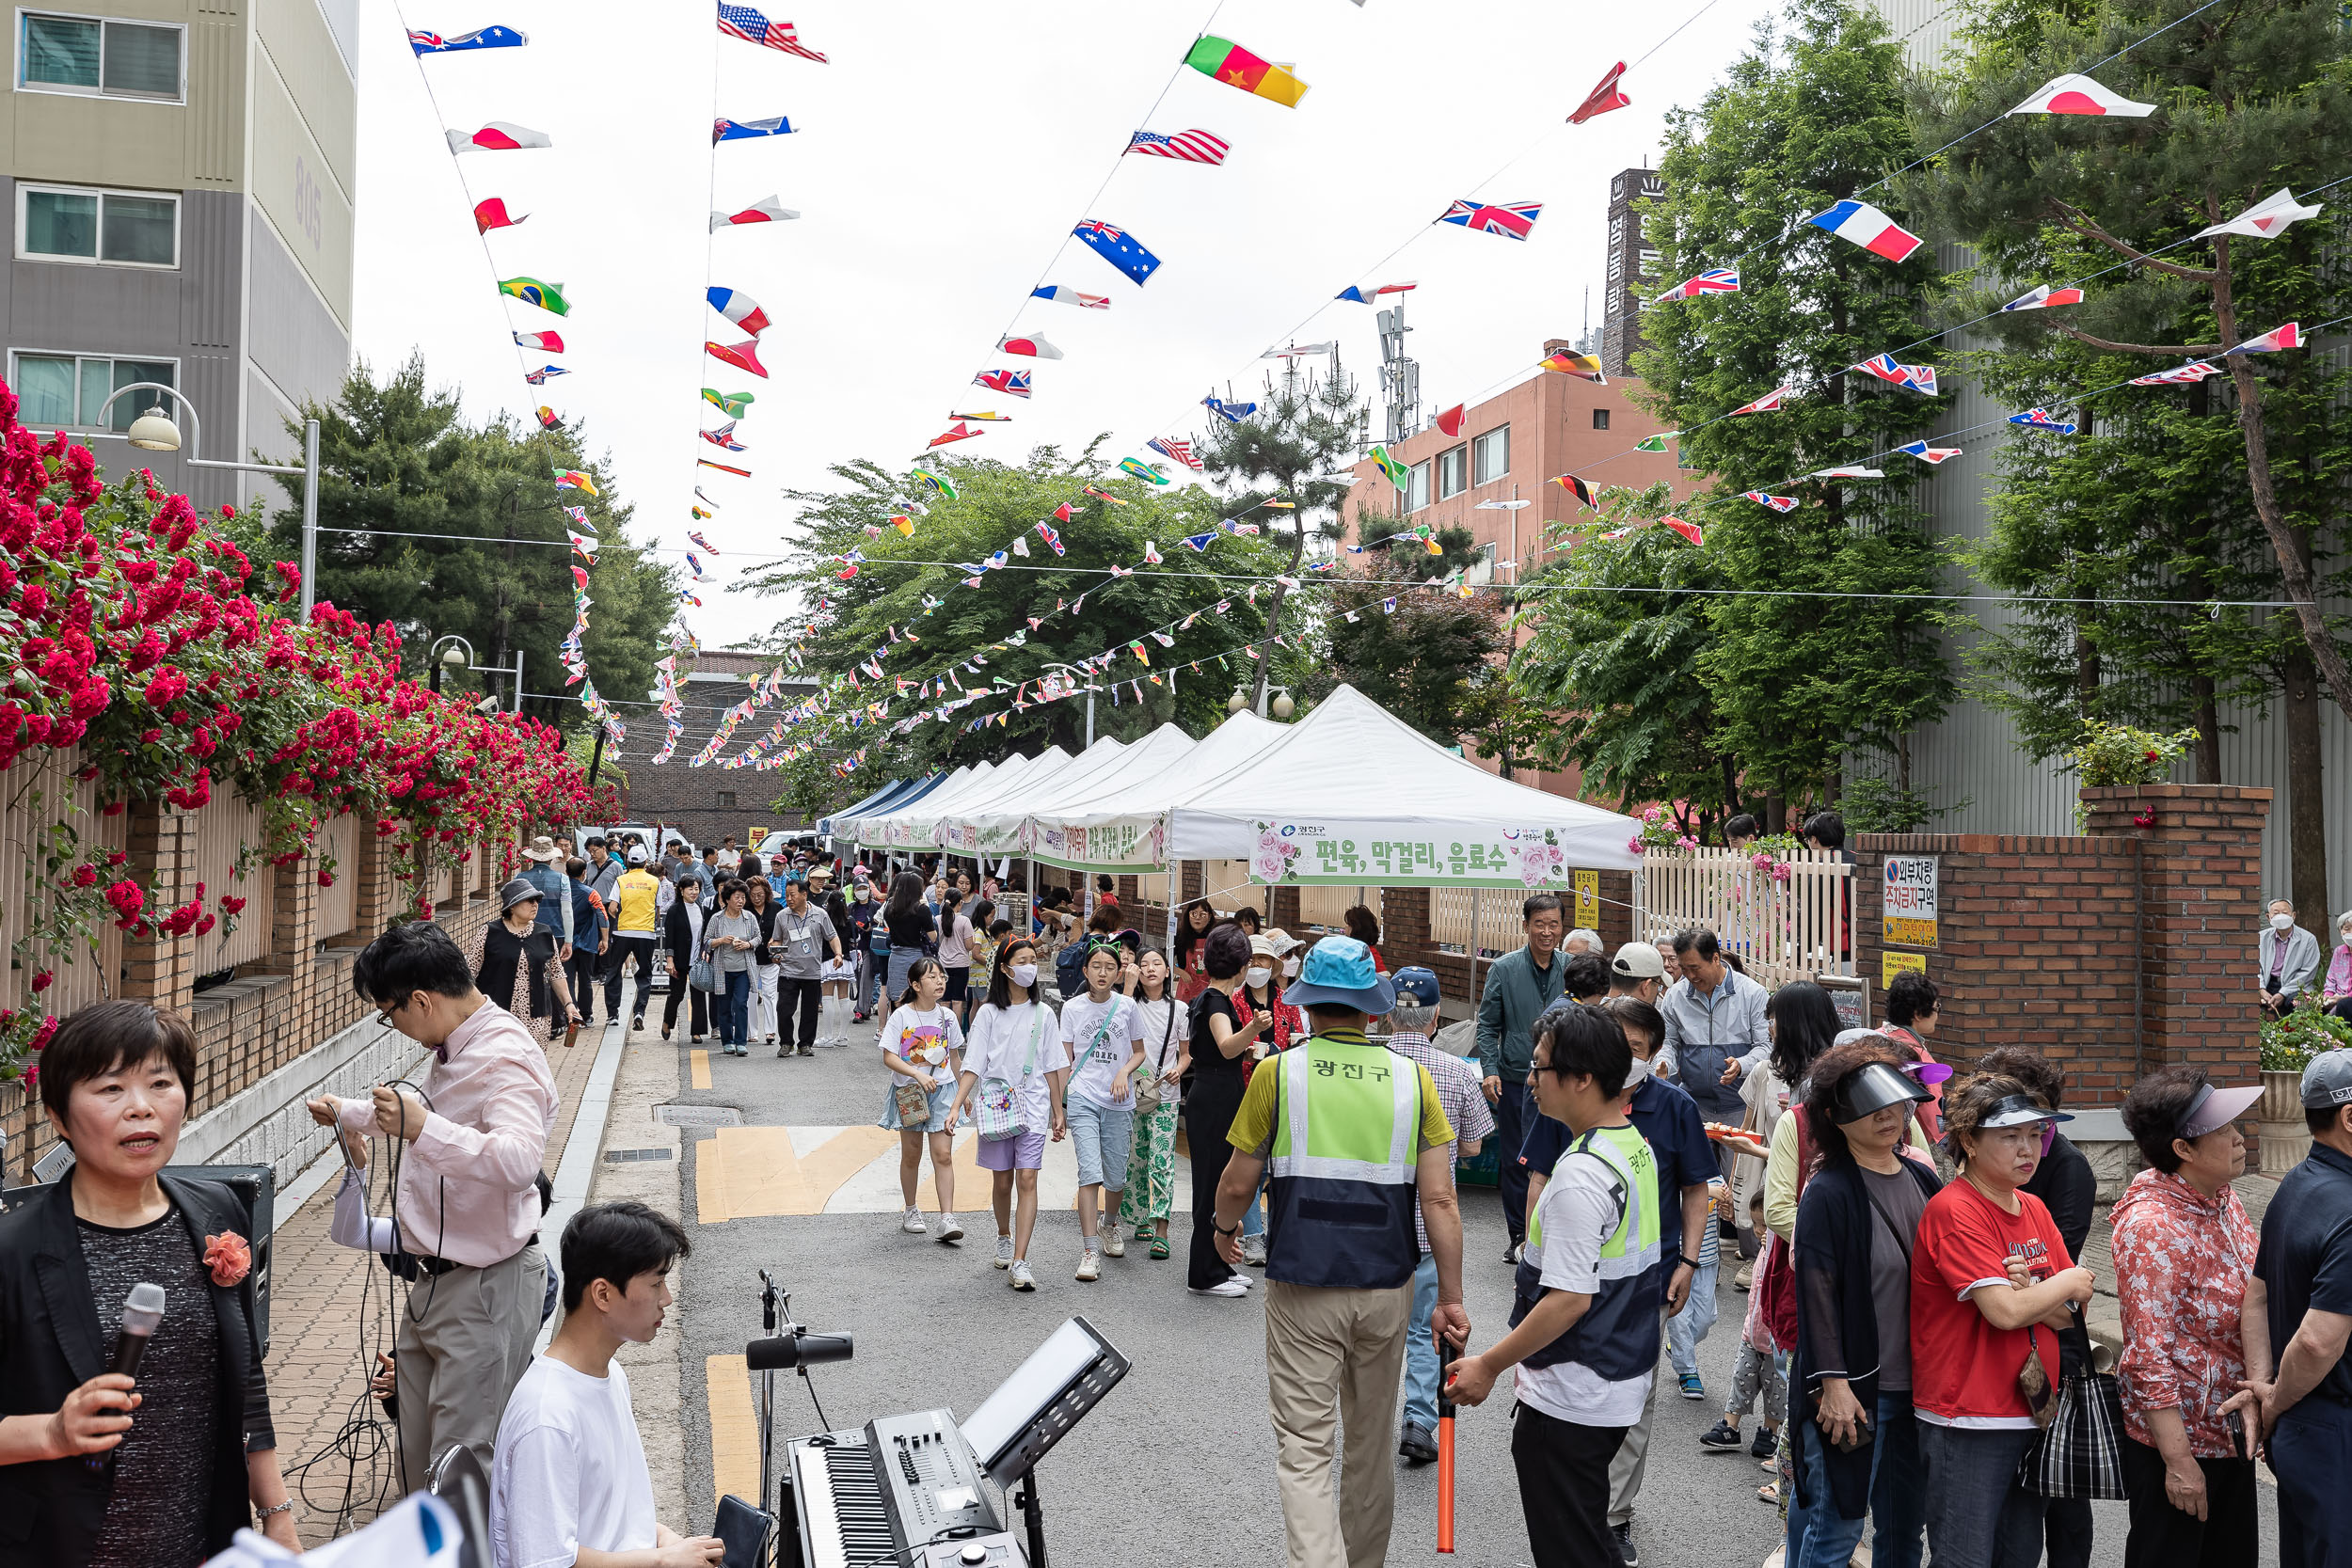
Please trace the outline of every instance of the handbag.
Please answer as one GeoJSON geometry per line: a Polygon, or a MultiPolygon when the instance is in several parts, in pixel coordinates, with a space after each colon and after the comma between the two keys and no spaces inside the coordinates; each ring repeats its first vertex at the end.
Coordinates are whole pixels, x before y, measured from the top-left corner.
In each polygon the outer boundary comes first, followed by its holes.
{"type": "Polygon", "coordinates": [[[1168,999],[1168,1014],[1162,1044],[1155,1057],[1152,1072],[1145,1083],[1136,1086],[1133,1094],[1137,1116],[1147,1116],[1156,1111],[1161,1103],[1168,1047],[1172,1039],[1173,1019],[1177,1005],[1170,995],[1168,999]]]}
{"type": "Polygon", "coordinates": [[[926,1084],[900,1076],[893,1085],[894,1101],[901,1126],[910,1129],[926,1126],[930,1118],[930,1093],[926,1084]]]}
{"type": "Polygon", "coordinates": [[[718,975],[712,959],[707,956],[695,959],[690,968],[688,974],[688,985],[694,990],[707,993],[716,993],[720,989],[718,975]]]}
{"type": "Polygon", "coordinates": [[[2086,1324],[2076,1324],[2085,1343],[2079,1370],[2062,1377],[2046,1424],[2021,1461],[2017,1480],[2023,1489],[2051,1498],[2122,1499],[2127,1496],[2122,1470],[2122,1418],[2118,1379],[2111,1371],[2098,1370],[2086,1324]]]}
{"type": "Polygon", "coordinates": [[[2037,1329],[2028,1324],[2028,1351],[2016,1374],[2016,1386],[2036,1426],[2045,1430],[2051,1426],[2058,1412],[2058,1391],[2051,1384],[2039,1355],[2037,1329]]]}
{"type": "MultiPolygon", "coordinates": [[[[1030,1131],[1021,1115],[1019,1083],[994,1074],[981,1081],[975,1101],[975,1118],[979,1138],[995,1143],[1023,1136],[1030,1131]]],[[[1033,1019],[1032,1031],[1019,1081],[1025,1081],[1033,1070],[1046,1010],[1041,1004],[1032,1001],[1033,1019]]]]}

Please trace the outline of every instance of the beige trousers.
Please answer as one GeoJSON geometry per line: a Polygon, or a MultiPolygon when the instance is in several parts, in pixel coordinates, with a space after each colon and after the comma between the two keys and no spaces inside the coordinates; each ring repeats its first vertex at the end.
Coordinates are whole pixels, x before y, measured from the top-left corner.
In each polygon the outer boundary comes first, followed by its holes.
{"type": "Polygon", "coordinates": [[[486,1477],[491,1467],[494,1441],[508,1398],[529,1366],[541,1320],[547,1265],[536,1244],[486,1269],[460,1266],[437,1277],[421,1275],[408,1291],[407,1306],[396,1338],[395,1359],[402,1488],[409,1492],[428,1488],[432,1463],[454,1444],[472,1449],[486,1477]]]}
{"type": "Polygon", "coordinates": [[[1411,1308],[1411,1284],[1390,1290],[1317,1289],[1268,1281],[1264,1311],[1270,1412],[1278,1444],[1278,1477],[1287,1533],[1289,1568],[1383,1568],[1388,1549],[1394,1504],[1392,1466],[1389,1459],[1411,1308]],[[1335,1416],[1345,1427],[1346,1451],[1336,1497],[1332,1480],[1335,1416]]]}

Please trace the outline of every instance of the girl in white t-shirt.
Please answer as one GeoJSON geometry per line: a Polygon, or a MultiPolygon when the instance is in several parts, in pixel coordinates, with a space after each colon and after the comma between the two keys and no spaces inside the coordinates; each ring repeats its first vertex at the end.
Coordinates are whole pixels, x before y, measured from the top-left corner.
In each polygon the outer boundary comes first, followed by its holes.
{"type": "Polygon", "coordinates": [[[1058,1141],[1067,1133],[1060,1101],[1068,1065],[1054,1015],[1041,999],[1038,944],[1028,937],[1007,934],[1000,944],[987,999],[974,1015],[958,1093],[947,1118],[952,1131],[969,1104],[977,1116],[982,1085],[996,1082],[1011,1085],[1008,1107],[1022,1131],[1018,1136],[978,1139],[977,1164],[993,1175],[993,1205],[997,1229],[995,1266],[1009,1270],[1009,1283],[1015,1291],[1034,1291],[1035,1281],[1026,1255],[1038,1214],[1038,1177],[1048,1138],[1058,1141]]]}
{"type": "Polygon", "coordinates": [[[1144,952],[1132,967],[1133,979],[1123,982],[1134,1002],[1141,1029],[1145,1060],[1133,1078],[1136,1109],[1127,1182],[1118,1217],[1139,1243],[1150,1235],[1150,1258],[1164,1260],[1169,1256],[1167,1233],[1173,1199],[1173,1148],[1180,1105],[1179,1081],[1189,1064],[1188,1006],[1175,999],[1170,990],[1171,974],[1165,955],[1155,949],[1144,952]]]}
{"type": "Polygon", "coordinates": [[[1060,1038],[1074,1064],[1064,1095],[1065,1115],[1078,1160],[1078,1211],[1084,1250],[1074,1278],[1087,1283],[1099,1277],[1102,1255],[1123,1256],[1124,1246],[1116,1213],[1126,1184],[1136,1104],[1131,1077],[1145,1059],[1140,1022],[1131,999],[1114,989],[1123,973],[1134,968],[1127,947],[1114,936],[1089,936],[1084,970],[1087,993],[1064,999],[1060,1016],[1060,1038]],[[1100,1219],[1107,1193],[1107,1225],[1100,1219]],[[1098,1225],[1104,1234],[1098,1246],[1098,1225]]]}
{"type": "Polygon", "coordinates": [[[877,1041],[890,1073],[890,1090],[880,1125],[901,1132],[901,1187],[906,1205],[901,1229],[908,1234],[927,1233],[916,1193],[925,1140],[930,1139],[934,1183],[940,1208],[935,1239],[944,1244],[959,1242],[963,1234],[954,1213],[951,1112],[965,1043],[953,1008],[942,1005],[947,978],[936,958],[920,958],[909,967],[907,988],[882,1026],[877,1041]],[[911,1089],[923,1099],[919,1119],[911,1106],[901,1113],[901,1088],[911,1089]]]}

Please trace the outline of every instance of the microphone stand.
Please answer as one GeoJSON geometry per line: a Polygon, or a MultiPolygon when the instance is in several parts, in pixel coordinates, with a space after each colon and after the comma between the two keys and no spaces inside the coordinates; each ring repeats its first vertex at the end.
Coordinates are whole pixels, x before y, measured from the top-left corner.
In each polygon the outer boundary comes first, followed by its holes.
{"type": "MultiPolygon", "coordinates": [[[[772,1414],[772,1369],[763,1370],[760,1404],[760,1438],[761,1470],[759,1507],[764,1512],[771,1511],[772,1476],[771,1465],[773,1420],[772,1414]]],[[[773,1336],[777,1328],[780,1295],[785,1320],[788,1323],[788,1294],[781,1292],[769,1271],[763,1268],[757,1272],[762,1284],[762,1320],[764,1336],[773,1336]]]]}

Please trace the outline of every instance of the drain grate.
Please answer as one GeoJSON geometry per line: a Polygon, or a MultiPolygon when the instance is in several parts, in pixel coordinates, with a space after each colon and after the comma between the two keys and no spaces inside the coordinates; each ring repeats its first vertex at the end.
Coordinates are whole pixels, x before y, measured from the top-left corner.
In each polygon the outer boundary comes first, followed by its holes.
{"type": "Polygon", "coordinates": [[[666,1148],[653,1148],[615,1149],[606,1151],[603,1157],[606,1163],[658,1162],[666,1162],[674,1159],[674,1151],[666,1148]]]}
{"type": "Polygon", "coordinates": [[[743,1124],[740,1111],[735,1107],[693,1104],[665,1104],[654,1107],[656,1119],[667,1125],[685,1127],[739,1126],[743,1124]]]}

